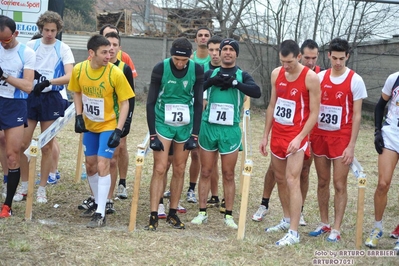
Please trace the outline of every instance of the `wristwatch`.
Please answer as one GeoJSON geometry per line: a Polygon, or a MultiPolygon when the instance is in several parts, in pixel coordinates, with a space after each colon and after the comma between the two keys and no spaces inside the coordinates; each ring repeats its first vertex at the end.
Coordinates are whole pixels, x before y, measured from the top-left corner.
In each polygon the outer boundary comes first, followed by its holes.
{"type": "Polygon", "coordinates": [[[236,79],[232,81],[233,89],[237,84],[238,86],[238,81],[236,79]]]}
{"type": "Polygon", "coordinates": [[[9,74],[3,73],[2,77],[1,78],[2,80],[6,80],[9,76],[9,74]]]}

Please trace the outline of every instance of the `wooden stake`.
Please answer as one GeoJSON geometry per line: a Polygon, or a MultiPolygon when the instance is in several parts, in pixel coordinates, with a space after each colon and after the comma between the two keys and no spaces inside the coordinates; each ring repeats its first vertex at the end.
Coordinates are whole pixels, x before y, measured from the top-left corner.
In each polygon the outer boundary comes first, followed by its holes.
{"type": "Polygon", "coordinates": [[[75,179],[75,183],[79,183],[81,180],[82,169],[83,159],[83,153],[84,155],[83,148],[83,143],[82,145],[83,137],[83,133],[80,133],[80,135],[78,147],[78,152],[76,164],[75,179]]]}
{"type": "Polygon", "coordinates": [[[32,218],[33,195],[35,181],[36,171],[36,166],[37,156],[39,152],[38,143],[37,138],[33,138],[35,139],[32,139],[31,144],[29,148],[29,157],[30,155],[29,166],[28,187],[27,197],[26,199],[26,203],[25,220],[31,220],[32,218]]]}
{"type": "Polygon", "coordinates": [[[139,144],[136,156],[136,166],[135,175],[134,188],[131,209],[130,213],[129,232],[130,232],[134,230],[136,225],[137,215],[139,196],[140,185],[142,172],[142,166],[143,166],[147,148],[148,148],[149,140],[149,134],[148,132],[142,144],[139,144]]]}

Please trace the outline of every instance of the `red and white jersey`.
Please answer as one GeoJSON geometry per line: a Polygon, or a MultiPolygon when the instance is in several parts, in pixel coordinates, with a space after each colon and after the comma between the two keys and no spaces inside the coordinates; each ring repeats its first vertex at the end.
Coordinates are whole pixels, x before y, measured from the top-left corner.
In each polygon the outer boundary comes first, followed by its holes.
{"type": "Polygon", "coordinates": [[[361,77],[348,67],[344,74],[338,77],[331,77],[331,69],[319,73],[318,75],[321,82],[321,100],[317,126],[313,129],[312,134],[318,135],[341,136],[350,136],[352,131],[353,102],[357,100],[367,98],[367,93],[365,85],[361,77]]]}
{"type": "Polygon", "coordinates": [[[275,137],[291,140],[297,136],[302,130],[309,116],[309,93],[306,87],[306,81],[305,83],[307,72],[311,69],[304,67],[296,80],[292,82],[288,81],[285,76],[285,70],[282,66],[275,83],[276,95],[276,101],[274,111],[272,127],[272,135],[276,134],[275,137]]]}

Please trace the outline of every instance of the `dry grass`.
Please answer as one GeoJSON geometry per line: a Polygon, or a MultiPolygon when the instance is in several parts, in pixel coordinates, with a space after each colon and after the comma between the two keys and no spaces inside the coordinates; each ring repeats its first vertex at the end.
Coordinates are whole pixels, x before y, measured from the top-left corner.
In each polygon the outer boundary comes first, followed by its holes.
{"type": "MultiPolygon", "coordinates": [[[[305,216],[309,226],[300,228],[301,244],[291,247],[277,248],[273,245],[283,234],[266,234],[263,229],[278,222],[283,217],[276,191],[273,193],[270,205],[271,212],[263,222],[257,223],[249,219],[260,203],[263,186],[263,177],[271,158],[260,156],[257,149],[264,125],[264,110],[253,110],[251,118],[251,143],[254,166],[250,190],[245,239],[242,241],[236,240],[237,232],[226,228],[223,223],[223,216],[215,209],[209,209],[209,223],[201,226],[190,225],[190,220],[197,215],[198,205],[182,202],[188,212],[179,216],[186,225],[186,230],[177,230],[168,226],[161,220],[157,232],[148,232],[142,229],[148,223],[149,205],[149,186],[151,174],[152,158],[151,154],[146,159],[142,177],[136,230],[128,233],[128,226],[134,178],[134,160],[137,144],[141,143],[146,133],[145,104],[140,100],[136,105],[132,130],[128,142],[131,163],[129,167],[128,185],[129,200],[115,202],[117,213],[107,216],[107,226],[101,229],[90,230],[85,227],[87,220],[79,217],[80,212],[76,207],[89,193],[88,185],[84,182],[77,184],[73,182],[75,170],[78,136],[73,130],[72,122],[60,134],[58,138],[62,149],[59,169],[62,175],[61,181],[56,186],[48,186],[48,203],[44,205],[34,203],[32,221],[24,221],[25,203],[13,203],[14,216],[9,219],[0,220],[0,265],[311,265],[315,250],[333,251],[344,250],[354,250],[357,195],[356,181],[351,173],[349,179],[349,198],[342,229],[342,241],[338,244],[327,243],[323,238],[309,238],[306,233],[315,228],[319,220],[316,193],[317,179],[314,168],[311,169],[311,182],[305,209],[305,216]],[[60,208],[53,208],[54,204],[59,204],[60,208]]],[[[356,155],[364,167],[368,178],[366,193],[364,233],[364,239],[373,225],[373,195],[377,178],[376,154],[373,145],[371,122],[364,120],[356,149],[356,155]]],[[[379,249],[392,249],[394,241],[386,236],[398,224],[398,171],[394,177],[384,220],[386,234],[380,242],[379,249]]],[[[360,265],[398,265],[398,258],[376,258],[366,256],[362,257],[345,257],[360,265]]],[[[233,213],[238,222],[240,199],[237,195],[233,213]]],[[[333,217],[332,198],[330,204],[330,216],[333,217]]],[[[184,191],[186,191],[188,183],[186,176],[184,191]]],[[[237,170],[237,185],[239,178],[239,171],[237,170]]],[[[361,249],[368,250],[365,246],[361,249]]]]}

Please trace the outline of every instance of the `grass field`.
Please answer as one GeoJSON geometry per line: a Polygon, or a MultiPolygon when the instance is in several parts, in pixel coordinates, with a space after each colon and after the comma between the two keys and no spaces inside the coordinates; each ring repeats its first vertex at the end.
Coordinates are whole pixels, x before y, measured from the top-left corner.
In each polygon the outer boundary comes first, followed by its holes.
{"type": "MultiPolygon", "coordinates": [[[[185,203],[185,192],[182,196],[182,205],[187,208],[187,213],[178,215],[186,225],[186,230],[175,230],[161,220],[157,232],[148,232],[143,229],[148,222],[149,206],[149,186],[152,170],[152,152],[147,156],[143,170],[140,193],[136,230],[129,232],[128,227],[135,172],[134,159],[138,144],[142,142],[147,130],[144,101],[137,101],[131,133],[128,137],[128,146],[130,157],[129,173],[127,182],[129,196],[127,200],[115,200],[116,213],[107,216],[107,227],[93,230],[86,228],[87,219],[79,217],[80,213],[76,206],[90,194],[87,182],[74,183],[77,148],[79,137],[74,131],[72,122],[57,136],[61,146],[61,155],[59,167],[62,176],[59,184],[48,186],[47,191],[49,202],[45,204],[34,203],[32,221],[25,221],[25,202],[13,203],[14,216],[8,219],[0,220],[0,265],[310,265],[314,262],[334,264],[340,263],[362,265],[399,265],[399,257],[371,257],[365,245],[360,249],[366,253],[342,255],[344,251],[354,251],[357,195],[357,181],[351,172],[348,186],[349,198],[342,228],[342,242],[334,244],[329,243],[323,238],[312,238],[307,236],[308,232],[315,229],[319,221],[316,193],[317,181],[314,167],[311,168],[310,187],[304,211],[308,225],[300,228],[301,243],[290,247],[278,248],[273,244],[284,235],[282,233],[268,234],[264,232],[265,227],[276,224],[282,217],[282,212],[276,191],[274,191],[270,203],[270,212],[262,222],[253,222],[250,218],[258,207],[262,195],[264,175],[271,157],[262,157],[258,151],[258,145],[263,131],[265,110],[254,109],[251,114],[250,152],[254,165],[251,181],[245,236],[245,240],[237,240],[237,231],[227,228],[223,223],[223,215],[215,208],[209,210],[208,224],[198,226],[189,223],[198,213],[198,204],[185,203]],[[54,204],[59,204],[59,208],[54,208],[54,204]],[[325,258],[329,261],[316,261],[325,258]]],[[[356,156],[364,167],[367,179],[363,241],[367,237],[373,224],[373,196],[377,181],[377,156],[373,144],[373,127],[371,122],[364,119],[362,125],[356,149],[356,156]]],[[[385,233],[377,250],[392,250],[395,241],[387,236],[399,221],[398,196],[398,170],[394,176],[384,219],[385,233]]],[[[236,196],[233,215],[238,224],[240,204],[240,196],[236,196]]],[[[333,222],[333,201],[330,197],[330,222],[333,222]]],[[[184,184],[184,193],[188,186],[188,172],[184,184]]],[[[240,173],[237,167],[236,180],[238,186],[240,173]]]]}

